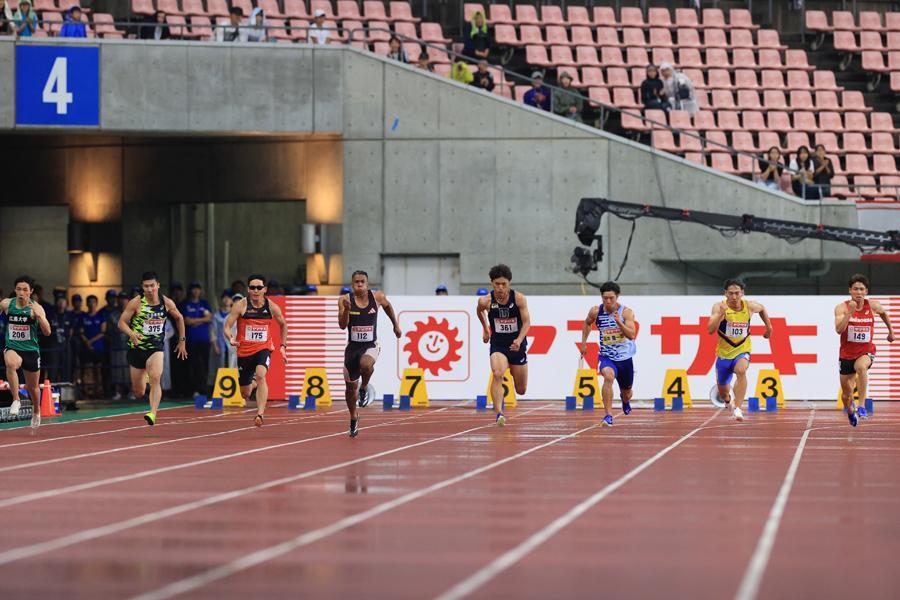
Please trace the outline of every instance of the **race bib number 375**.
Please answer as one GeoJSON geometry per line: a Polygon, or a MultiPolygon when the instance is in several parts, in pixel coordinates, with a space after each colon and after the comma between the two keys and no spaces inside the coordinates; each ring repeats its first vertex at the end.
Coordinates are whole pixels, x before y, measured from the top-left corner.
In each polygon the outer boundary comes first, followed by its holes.
{"type": "Polygon", "coordinates": [[[162,319],[148,319],[143,325],[143,334],[155,336],[163,334],[164,320],[162,319]]]}

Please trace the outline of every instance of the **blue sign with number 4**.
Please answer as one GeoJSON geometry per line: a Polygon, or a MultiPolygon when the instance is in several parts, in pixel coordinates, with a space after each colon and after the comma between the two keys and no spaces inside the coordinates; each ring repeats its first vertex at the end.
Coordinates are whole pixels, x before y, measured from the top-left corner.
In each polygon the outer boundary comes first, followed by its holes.
{"type": "Polygon", "coordinates": [[[16,124],[21,125],[84,126],[99,126],[99,47],[27,45],[17,45],[16,50],[16,124]]]}

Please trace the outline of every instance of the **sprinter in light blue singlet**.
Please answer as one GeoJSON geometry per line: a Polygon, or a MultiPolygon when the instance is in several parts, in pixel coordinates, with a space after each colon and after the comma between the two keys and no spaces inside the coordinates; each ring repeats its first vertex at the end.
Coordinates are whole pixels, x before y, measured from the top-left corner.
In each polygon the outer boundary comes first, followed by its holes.
{"type": "Polygon", "coordinates": [[[581,352],[583,357],[587,350],[587,342],[592,326],[596,325],[599,335],[600,352],[598,366],[598,372],[603,381],[601,394],[606,414],[602,423],[610,427],[613,423],[611,409],[614,380],[618,382],[621,395],[623,412],[627,415],[631,412],[630,403],[634,377],[633,357],[636,352],[634,311],[618,303],[620,288],[615,282],[606,282],[601,287],[602,304],[591,308],[584,322],[582,335],[581,352]]]}

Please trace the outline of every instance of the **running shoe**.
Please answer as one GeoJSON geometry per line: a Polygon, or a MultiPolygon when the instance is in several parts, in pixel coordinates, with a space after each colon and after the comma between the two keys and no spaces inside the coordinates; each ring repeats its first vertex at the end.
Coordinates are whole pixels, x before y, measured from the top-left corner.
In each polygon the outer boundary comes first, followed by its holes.
{"type": "Polygon", "coordinates": [[[41,424],[41,416],[39,408],[38,410],[34,411],[32,416],[31,423],[31,427],[36,430],[41,424]]]}
{"type": "Polygon", "coordinates": [[[375,395],[373,386],[369,385],[364,388],[360,388],[358,398],[357,405],[360,407],[365,407],[369,405],[372,401],[375,395]]]}
{"type": "Polygon", "coordinates": [[[144,418],[148,425],[152,426],[155,425],[156,419],[156,413],[154,412],[149,412],[145,413],[144,418]]]}
{"type": "Polygon", "coordinates": [[[743,421],[744,417],[742,412],[740,408],[735,407],[733,411],[733,418],[738,421],[743,421]]]}
{"type": "Polygon", "coordinates": [[[497,426],[502,427],[506,424],[506,419],[503,413],[498,413],[496,417],[496,421],[495,421],[497,426]]]}
{"type": "Polygon", "coordinates": [[[21,402],[17,397],[12,403],[10,407],[9,412],[11,416],[17,416],[19,412],[21,407],[21,402]]]}
{"type": "Polygon", "coordinates": [[[858,415],[858,417],[864,419],[868,419],[868,414],[864,406],[859,406],[856,411],[858,415]]]}
{"type": "Polygon", "coordinates": [[[631,402],[623,402],[622,405],[623,414],[628,415],[631,413],[632,409],[630,403],[631,402]]]}
{"type": "Polygon", "coordinates": [[[359,429],[358,422],[359,424],[359,418],[355,419],[351,419],[350,422],[349,437],[354,438],[358,435],[359,429]]]}
{"type": "Polygon", "coordinates": [[[858,419],[856,413],[854,412],[855,413],[851,413],[847,416],[849,417],[849,421],[852,427],[856,427],[858,424],[858,419]]]}
{"type": "Polygon", "coordinates": [[[605,416],[602,422],[602,425],[610,427],[613,426],[613,417],[610,415],[606,415],[608,416],[605,416]]]}
{"type": "Polygon", "coordinates": [[[261,414],[257,414],[254,419],[254,425],[257,427],[261,427],[263,424],[263,415],[261,414]]]}

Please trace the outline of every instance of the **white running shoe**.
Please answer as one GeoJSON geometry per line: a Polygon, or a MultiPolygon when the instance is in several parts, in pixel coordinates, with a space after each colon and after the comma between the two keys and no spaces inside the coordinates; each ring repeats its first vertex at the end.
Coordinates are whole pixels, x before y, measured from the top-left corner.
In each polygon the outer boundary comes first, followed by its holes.
{"type": "Polygon", "coordinates": [[[738,421],[743,421],[744,417],[742,412],[740,408],[735,407],[733,411],[733,418],[738,421]]]}
{"type": "Polygon", "coordinates": [[[17,416],[19,412],[21,407],[21,403],[19,399],[15,399],[12,403],[10,407],[9,412],[11,416],[17,416]]]}
{"type": "Polygon", "coordinates": [[[39,428],[41,424],[41,420],[40,409],[34,411],[31,421],[31,428],[35,429],[39,428]]]}

